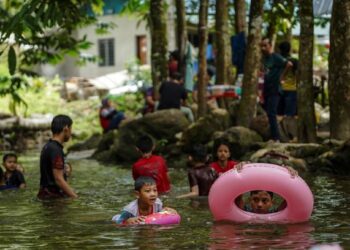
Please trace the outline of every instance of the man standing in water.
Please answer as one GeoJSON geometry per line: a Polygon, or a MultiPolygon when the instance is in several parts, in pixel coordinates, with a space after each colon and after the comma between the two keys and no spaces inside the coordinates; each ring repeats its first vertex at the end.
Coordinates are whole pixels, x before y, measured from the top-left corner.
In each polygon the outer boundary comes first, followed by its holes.
{"type": "Polygon", "coordinates": [[[72,125],[73,121],[69,116],[63,115],[56,115],[51,124],[52,137],[43,148],[41,153],[40,162],[40,187],[38,195],[37,195],[39,199],[49,199],[66,197],[77,198],[77,195],[69,185],[66,180],[63,147],[63,143],[68,141],[70,139],[72,131],[72,125]]]}

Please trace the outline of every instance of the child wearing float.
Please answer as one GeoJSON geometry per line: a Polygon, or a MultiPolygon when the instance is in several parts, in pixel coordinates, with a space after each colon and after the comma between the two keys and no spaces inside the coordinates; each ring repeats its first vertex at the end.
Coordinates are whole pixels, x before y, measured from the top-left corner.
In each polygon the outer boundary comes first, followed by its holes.
{"type": "Polygon", "coordinates": [[[262,190],[255,190],[250,192],[249,204],[245,204],[242,202],[240,202],[239,207],[245,211],[255,213],[261,214],[272,213],[280,211],[286,207],[286,203],[284,200],[278,208],[273,207],[274,203],[273,198],[273,192],[262,190]]]}
{"type": "Polygon", "coordinates": [[[24,177],[21,171],[22,170],[23,171],[22,167],[18,165],[17,160],[17,155],[13,153],[8,153],[3,156],[3,166],[4,166],[6,170],[3,177],[3,181],[4,181],[7,188],[25,188],[26,185],[24,177]]]}
{"type": "Polygon", "coordinates": [[[225,172],[234,168],[239,163],[230,159],[231,155],[230,145],[228,141],[222,139],[215,141],[214,148],[214,152],[215,158],[213,158],[217,161],[211,163],[210,165],[212,169],[213,169],[220,175],[225,172]]]}
{"type": "Polygon", "coordinates": [[[207,151],[204,145],[198,144],[200,145],[195,145],[190,153],[189,158],[189,163],[192,167],[188,171],[188,177],[190,188],[190,192],[179,196],[176,198],[184,198],[200,196],[208,196],[211,187],[214,182],[218,176],[216,172],[207,164],[207,151]]]}
{"type": "Polygon", "coordinates": [[[170,181],[167,165],[165,160],[163,157],[152,154],[155,146],[151,137],[147,135],[142,135],[138,140],[136,146],[137,150],[142,154],[141,158],[137,162],[133,164],[132,171],[132,175],[134,180],[141,176],[147,176],[151,177],[156,181],[158,193],[161,194],[166,193],[170,191],[170,181]]]}
{"type": "Polygon", "coordinates": [[[133,201],[123,208],[121,214],[116,215],[111,219],[118,224],[141,224],[145,221],[145,216],[155,213],[163,211],[168,211],[166,212],[177,214],[176,210],[169,208],[163,208],[163,205],[161,201],[158,197],[157,187],[154,179],[146,176],[142,176],[137,178],[134,184],[135,193],[137,197],[137,199],[133,201]]]}
{"type": "MultiPolygon", "coordinates": [[[[273,196],[274,198],[274,193],[270,191],[262,190],[252,190],[254,191],[250,191],[249,204],[245,204],[243,200],[241,195],[236,199],[236,203],[238,207],[245,211],[254,213],[263,214],[272,213],[280,211],[284,209],[287,205],[286,201],[284,199],[283,201],[277,208],[273,207],[274,203],[273,196]]],[[[297,171],[291,167],[286,166],[286,167],[290,174],[292,178],[293,178],[298,175],[297,171]]],[[[237,171],[241,171],[244,165],[238,165],[237,167],[237,171]]]]}

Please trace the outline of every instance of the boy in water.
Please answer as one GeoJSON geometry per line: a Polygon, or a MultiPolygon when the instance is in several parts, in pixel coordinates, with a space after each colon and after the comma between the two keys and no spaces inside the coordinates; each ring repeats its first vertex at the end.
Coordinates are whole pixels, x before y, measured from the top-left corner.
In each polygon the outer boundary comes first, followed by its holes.
{"type": "Polygon", "coordinates": [[[63,143],[68,141],[70,139],[72,132],[72,126],[73,122],[69,116],[63,115],[56,115],[51,124],[51,130],[53,135],[49,142],[43,147],[40,158],[40,187],[38,195],[37,195],[39,199],[43,199],[62,198],[66,196],[73,198],[77,198],[77,195],[69,185],[66,178],[65,172],[65,168],[63,148],[63,143]]]}
{"type": "Polygon", "coordinates": [[[249,204],[245,204],[242,202],[240,202],[239,207],[245,211],[261,214],[272,213],[277,212],[281,210],[286,207],[286,205],[285,201],[277,208],[273,207],[274,203],[273,198],[273,192],[262,190],[255,190],[250,192],[249,204]]]}
{"type": "MultiPolygon", "coordinates": [[[[252,190],[254,191],[250,191],[249,204],[245,204],[243,200],[241,195],[236,199],[236,203],[238,207],[245,211],[255,213],[261,214],[272,213],[280,211],[284,209],[287,205],[286,201],[284,199],[283,201],[277,208],[273,207],[274,203],[273,199],[274,193],[270,191],[262,190],[252,190]]],[[[285,166],[289,172],[292,178],[293,178],[298,175],[297,171],[291,167],[287,166],[285,166]]],[[[238,171],[241,171],[244,165],[240,165],[236,167],[238,171]]]]}
{"type": "Polygon", "coordinates": [[[157,185],[157,189],[160,194],[166,193],[170,191],[170,180],[167,167],[166,162],[163,157],[151,154],[155,147],[152,139],[149,135],[144,135],[139,138],[137,142],[136,148],[143,156],[133,165],[132,170],[132,175],[134,180],[141,176],[147,176],[151,177],[155,180],[157,185]]]}
{"type": "Polygon", "coordinates": [[[137,178],[134,185],[135,192],[137,199],[133,201],[123,208],[123,210],[121,214],[116,215],[111,219],[118,224],[141,224],[145,221],[145,216],[158,212],[165,211],[176,214],[176,210],[169,208],[163,208],[163,205],[161,201],[158,197],[157,187],[154,179],[146,176],[142,176],[137,178]]]}
{"type": "Polygon", "coordinates": [[[22,172],[17,169],[18,166],[17,161],[17,155],[12,153],[8,153],[3,156],[3,166],[5,167],[6,171],[4,174],[4,179],[5,183],[8,188],[12,187],[21,188],[25,188],[26,185],[24,177],[22,173],[22,172]]]}

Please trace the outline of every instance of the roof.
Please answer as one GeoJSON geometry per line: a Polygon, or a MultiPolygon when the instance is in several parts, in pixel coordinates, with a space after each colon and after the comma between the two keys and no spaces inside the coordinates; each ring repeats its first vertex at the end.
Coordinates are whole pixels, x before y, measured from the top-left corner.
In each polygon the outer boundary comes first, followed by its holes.
{"type": "Polygon", "coordinates": [[[332,10],[333,0],[313,0],[313,4],[314,16],[320,16],[328,14],[331,14],[332,10]]]}

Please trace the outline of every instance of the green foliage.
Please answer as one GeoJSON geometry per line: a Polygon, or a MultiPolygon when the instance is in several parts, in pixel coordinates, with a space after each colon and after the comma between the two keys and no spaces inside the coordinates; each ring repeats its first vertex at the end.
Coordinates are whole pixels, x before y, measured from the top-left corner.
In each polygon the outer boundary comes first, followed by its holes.
{"type": "Polygon", "coordinates": [[[0,51],[1,56],[7,55],[7,61],[8,71],[11,77],[3,75],[0,81],[0,96],[10,95],[12,99],[10,103],[12,113],[17,115],[16,105],[27,105],[17,92],[22,88],[26,87],[27,84],[22,75],[36,75],[31,70],[32,65],[47,63],[56,64],[62,60],[64,55],[67,54],[74,56],[78,56],[80,50],[89,48],[92,44],[87,41],[85,37],[78,39],[74,37],[73,31],[82,26],[94,23],[97,19],[89,14],[88,9],[101,13],[103,5],[103,0],[31,0],[25,1],[9,0],[0,2],[0,43],[3,45],[0,51]],[[18,76],[14,76],[18,69],[18,76]],[[17,55],[15,48],[18,48],[17,55]]]}
{"type": "Polygon", "coordinates": [[[14,75],[16,70],[16,66],[17,62],[15,50],[14,49],[12,45],[9,50],[8,57],[8,63],[9,71],[10,75],[14,75]]]}
{"type": "Polygon", "coordinates": [[[152,0],[128,0],[123,7],[120,13],[126,15],[134,15],[138,16],[139,19],[138,26],[141,22],[145,21],[149,27],[149,18],[150,12],[149,14],[150,6],[150,1],[152,0]]]}

